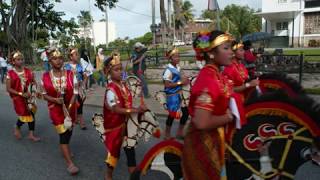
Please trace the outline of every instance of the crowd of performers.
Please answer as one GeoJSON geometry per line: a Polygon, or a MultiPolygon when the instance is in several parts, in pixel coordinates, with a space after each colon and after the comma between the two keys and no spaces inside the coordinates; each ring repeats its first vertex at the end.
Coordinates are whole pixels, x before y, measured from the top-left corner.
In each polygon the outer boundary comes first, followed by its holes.
{"type": "MultiPolygon", "coordinates": [[[[171,129],[174,119],[180,119],[176,138],[184,141],[184,145],[182,157],[182,167],[185,180],[193,180],[197,179],[206,180],[220,180],[227,179],[225,165],[225,151],[224,142],[232,139],[231,129],[240,128],[246,123],[243,104],[247,91],[259,85],[259,79],[250,78],[247,70],[242,63],[245,53],[243,44],[235,41],[231,35],[220,31],[200,32],[194,41],[193,46],[198,60],[207,62],[199,73],[191,89],[189,105],[183,105],[181,94],[182,87],[190,83],[188,78],[182,73],[179,64],[179,51],[174,48],[167,53],[169,62],[162,75],[168,114],[164,135],[164,139],[171,139],[171,129]],[[191,122],[184,135],[183,130],[190,114],[191,122]]],[[[64,63],[64,57],[57,49],[52,49],[49,53],[49,62],[52,69],[42,75],[41,84],[36,83],[34,75],[31,70],[23,66],[23,55],[18,51],[11,54],[13,69],[8,72],[6,84],[18,118],[14,132],[17,139],[21,138],[20,128],[24,123],[28,123],[30,133],[28,138],[35,142],[41,139],[34,135],[35,126],[34,115],[37,108],[28,101],[32,96],[32,86],[37,89],[37,96],[41,97],[48,102],[49,115],[59,137],[60,141],[60,148],[66,163],[68,172],[72,175],[78,174],[79,169],[72,160],[72,155],[69,145],[73,127],[77,121],[82,129],[86,129],[82,113],[83,104],[85,97],[83,86],[86,76],[79,64],[79,54],[77,48],[70,48],[67,56],[70,60],[64,63]]],[[[125,135],[126,124],[128,116],[133,113],[143,113],[148,109],[143,103],[138,107],[133,107],[133,100],[130,90],[122,78],[122,66],[119,53],[113,53],[110,57],[105,58],[103,71],[108,80],[103,108],[105,139],[104,143],[107,150],[107,156],[105,161],[107,165],[105,179],[108,180],[112,179],[113,171],[117,164],[125,135]]],[[[127,158],[128,169],[131,174],[136,167],[135,148],[123,148],[127,158]]]]}

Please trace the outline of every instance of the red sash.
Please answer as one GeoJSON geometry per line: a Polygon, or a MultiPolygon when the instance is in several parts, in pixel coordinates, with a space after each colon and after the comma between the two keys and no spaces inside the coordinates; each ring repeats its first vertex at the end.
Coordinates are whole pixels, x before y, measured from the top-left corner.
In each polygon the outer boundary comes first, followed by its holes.
{"type": "MultiPolygon", "coordinates": [[[[105,134],[106,139],[105,140],[105,145],[109,152],[112,157],[112,158],[108,157],[109,160],[107,160],[109,165],[114,166],[115,166],[116,162],[115,161],[117,160],[112,160],[115,162],[110,162],[110,159],[117,159],[120,155],[120,148],[121,148],[125,130],[126,126],[126,115],[118,114],[110,110],[107,106],[107,99],[105,96],[104,105],[104,127],[106,131],[105,134]]],[[[114,94],[115,93],[118,98],[118,102],[117,102],[121,107],[126,108],[132,108],[132,96],[128,88],[124,85],[125,86],[125,90],[123,90],[120,86],[115,83],[112,82],[107,85],[107,90],[111,90],[114,94]]]]}
{"type": "MultiPolygon", "coordinates": [[[[61,105],[48,101],[49,114],[53,124],[56,126],[62,125],[64,122],[65,117],[63,111],[62,105],[61,105]]],[[[60,93],[62,92],[56,92],[58,91],[54,88],[49,72],[45,72],[47,73],[44,73],[42,78],[43,86],[47,94],[48,95],[55,98],[60,97],[60,93]]],[[[68,107],[70,102],[73,95],[73,74],[71,71],[67,70],[65,73],[67,84],[66,82],[65,96],[64,101],[67,107],[68,107]]],[[[73,122],[75,121],[76,115],[76,107],[77,106],[73,105],[69,112],[73,122]]]]}
{"type": "MultiPolygon", "coordinates": [[[[27,92],[28,90],[27,86],[28,87],[32,81],[33,80],[33,76],[32,71],[26,68],[24,68],[25,87],[23,90],[22,87],[21,81],[18,75],[14,70],[10,70],[8,71],[8,75],[10,79],[10,85],[13,90],[20,92],[27,92]]],[[[31,114],[28,109],[26,101],[26,99],[19,95],[17,95],[10,93],[10,95],[13,101],[14,108],[18,116],[30,116],[31,114]]]]}

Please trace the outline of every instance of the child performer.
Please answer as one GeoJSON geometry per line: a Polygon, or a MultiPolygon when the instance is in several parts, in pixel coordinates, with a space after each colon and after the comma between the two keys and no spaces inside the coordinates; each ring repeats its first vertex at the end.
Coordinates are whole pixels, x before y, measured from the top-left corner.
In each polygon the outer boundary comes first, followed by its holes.
{"type": "Polygon", "coordinates": [[[37,86],[34,76],[31,70],[23,66],[23,55],[18,51],[11,53],[11,61],[13,65],[13,69],[9,70],[7,74],[6,85],[7,90],[11,97],[13,101],[14,108],[18,116],[18,119],[14,130],[14,134],[17,139],[21,139],[21,135],[20,128],[24,123],[28,123],[29,129],[29,134],[28,138],[33,141],[36,142],[40,140],[40,138],[34,135],[35,125],[34,117],[35,113],[35,108],[29,108],[27,102],[29,98],[31,98],[30,86],[37,86]]]}
{"type": "MultiPolygon", "coordinates": [[[[111,82],[109,82],[107,86],[105,99],[104,104],[104,127],[106,132],[105,135],[105,145],[108,151],[108,154],[106,160],[107,167],[107,171],[105,176],[105,180],[111,180],[112,178],[113,171],[117,164],[117,162],[120,156],[120,152],[122,144],[125,134],[127,117],[132,113],[143,113],[146,109],[146,107],[142,105],[141,107],[137,108],[132,108],[132,96],[128,88],[122,81],[121,75],[122,73],[122,65],[120,61],[120,55],[115,54],[110,57],[104,62],[104,68],[105,74],[110,75],[111,82]]],[[[130,174],[134,171],[136,165],[135,152],[134,148],[124,148],[125,153],[127,157],[127,163],[130,174]]]]}
{"type": "Polygon", "coordinates": [[[181,95],[180,95],[182,88],[183,85],[187,85],[189,82],[188,78],[182,79],[179,64],[180,59],[179,58],[179,54],[178,49],[174,48],[175,49],[168,51],[168,55],[170,62],[165,70],[163,74],[163,79],[165,90],[165,92],[167,96],[167,109],[169,113],[166,123],[165,138],[165,139],[169,139],[171,135],[171,127],[174,119],[180,118],[180,124],[177,133],[177,138],[182,139],[183,139],[183,129],[189,116],[187,107],[181,107],[181,95]],[[180,107],[182,112],[182,117],[179,111],[180,107]]]}
{"type": "Polygon", "coordinates": [[[69,144],[72,134],[72,124],[68,123],[69,121],[75,122],[76,113],[76,109],[74,101],[78,93],[77,90],[77,80],[71,71],[63,69],[63,56],[59,51],[55,50],[49,53],[49,61],[51,65],[52,69],[48,72],[44,73],[42,79],[43,96],[46,101],[48,101],[49,114],[53,124],[56,130],[59,135],[60,141],[60,148],[67,165],[67,170],[71,175],[75,175],[79,172],[79,168],[75,166],[71,158],[71,154],[69,144]]]}

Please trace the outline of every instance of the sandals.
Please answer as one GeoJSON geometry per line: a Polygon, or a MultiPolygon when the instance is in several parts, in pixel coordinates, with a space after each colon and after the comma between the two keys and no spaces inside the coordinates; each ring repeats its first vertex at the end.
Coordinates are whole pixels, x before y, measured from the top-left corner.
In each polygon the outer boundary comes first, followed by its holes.
{"type": "Polygon", "coordinates": [[[78,174],[79,170],[80,169],[73,164],[69,165],[69,167],[67,169],[68,172],[72,175],[74,175],[78,174]]]}

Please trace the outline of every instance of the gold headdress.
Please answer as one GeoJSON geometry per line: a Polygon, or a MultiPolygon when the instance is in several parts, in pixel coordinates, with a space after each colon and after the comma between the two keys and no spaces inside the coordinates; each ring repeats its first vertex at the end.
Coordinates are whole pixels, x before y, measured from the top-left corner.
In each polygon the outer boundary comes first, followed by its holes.
{"type": "Polygon", "coordinates": [[[234,51],[242,47],[244,47],[243,43],[241,42],[236,44],[232,47],[232,51],[233,49],[234,51]]]}
{"type": "Polygon", "coordinates": [[[230,34],[226,33],[224,34],[222,34],[215,38],[211,43],[210,48],[212,49],[226,42],[230,41],[234,41],[234,39],[230,34]]]}
{"type": "Polygon", "coordinates": [[[179,51],[175,46],[173,50],[172,48],[172,50],[168,52],[167,56],[170,57],[174,55],[179,53],[179,51]]]}
{"type": "Polygon", "coordinates": [[[113,53],[112,58],[109,63],[111,66],[111,67],[117,65],[121,63],[120,58],[120,54],[114,54],[113,53]]]}
{"type": "Polygon", "coordinates": [[[13,55],[13,59],[15,59],[19,57],[22,58],[23,56],[21,52],[20,51],[16,51],[13,55]]]}
{"type": "Polygon", "coordinates": [[[52,53],[52,57],[58,58],[56,57],[62,57],[62,55],[60,51],[58,50],[54,50],[52,53]]]}

